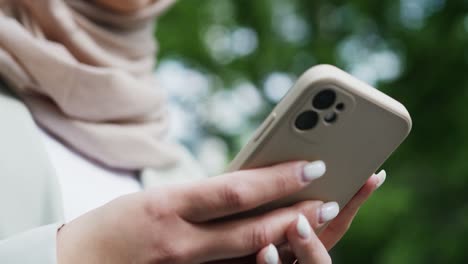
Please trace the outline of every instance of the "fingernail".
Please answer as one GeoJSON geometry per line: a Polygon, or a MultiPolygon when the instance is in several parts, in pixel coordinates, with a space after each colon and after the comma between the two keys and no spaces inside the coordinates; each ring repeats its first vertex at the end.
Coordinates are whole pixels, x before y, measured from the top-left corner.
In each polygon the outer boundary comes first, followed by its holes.
{"type": "Polygon", "coordinates": [[[300,237],[301,237],[304,239],[308,239],[310,236],[312,231],[309,223],[305,216],[303,214],[299,214],[296,227],[298,233],[300,237]]]}
{"type": "Polygon", "coordinates": [[[339,211],[339,207],[338,203],[334,202],[329,202],[323,204],[320,209],[319,221],[320,223],[324,223],[329,221],[333,219],[338,215],[339,211]]]}
{"type": "Polygon", "coordinates": [[[316,161],[306,164],[303,168],[303,180],[307,182],[309,182],[316,179],[321,177],[325,174],[326,170],[326,166],[324,162],[322,161],[316,161]]]}
{"type": "Polygon", "coordinates": [[[380,187],[385,181],[386,177],[386,172],[385,170],[381,170],[377,175],[376,173],[376,176],[378,179],[376,186],[376,189],[380,187]]]}
{"type": "Polygon", "coordinates": [[[266,254],[265,252],[264,259],[266,264],[278,264],[279,260],[279,256],[278,252],[276,248],[273,244],[270,244],[267,249],[266,254]]]}

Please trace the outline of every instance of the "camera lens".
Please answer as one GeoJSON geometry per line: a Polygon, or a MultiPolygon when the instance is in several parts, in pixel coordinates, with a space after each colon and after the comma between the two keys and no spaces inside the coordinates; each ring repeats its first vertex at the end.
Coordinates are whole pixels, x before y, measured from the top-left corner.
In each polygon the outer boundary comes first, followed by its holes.
{"type": "Polygon", "coordinates": [[[302,130],[308,130],[313,128],[317,125],[319,117],[317,113],[313,111],[307,111],[303,112],[296,118],[295,125],[297,129],[302,130]]]}
{"type": "Polygon", "coordinates": [[[332,106],[334,103],[336,99],[336,94],[333,90],[329,89],[327,89],[320,92],[314,97],[313,102],[313,106],[317,109],[321,110],[326,109],[332,106]]]}
{"type": "Polygon", "coordinates": [[[335,122],[336,121],[338,116],[337,115],[335,112],[331,112],[324,116],[324,120],[325,122],[330,124],[335,122]]]}

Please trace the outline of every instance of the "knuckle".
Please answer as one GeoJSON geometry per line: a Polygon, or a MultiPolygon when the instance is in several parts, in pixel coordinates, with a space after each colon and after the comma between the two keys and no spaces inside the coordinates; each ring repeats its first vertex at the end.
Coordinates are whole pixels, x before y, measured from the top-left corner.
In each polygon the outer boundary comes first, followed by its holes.
{"type": "Polygon", "coordinates": [[[274,168],[273,172],[275,180],[274,179],[275,188],[283,193],[287,193],[291,191],[295,191],[297,189],[301,188],[303,185],[299,177],[295,177],[296,171],[297,169],[298,171],[298,166],[283,165],[279,165],[274,168]]]}
{"type": "Polygon", "coordinates": [[[238,185],[234,185],[224,186],[221,191],[221,198],[226,205],[229,209],[236,209],[236,210],[245,208],[247,205],[247,200],[246,196],[248,192],[247,189],[244,184],[236,184],[238,185]]]}
{"type": "Polygon", "coordinates": [[[296,177],[291,177],[292,175],[291,171],[287,169],[283,168],[276,171],[275,187],[278,192],[285,193],[293,186],[297,186],[299,185],[297,180],[296,177]]]}
{"type": "Polygon", "coordinates": [[[270,243],[271,243],[271,239],[270,234],[267,229],[265,225],[259,225],[252,230],[248,238],[247,239],[249,240],[247,244],[248,245],[253,249],[257,250],[264,247],[270,243]]]}
{"type": "Polygon", "coordinates": [[[148,192],[144,195],[143,202],[143,208],[145,216],[153,221],[159,221],[168,217],[173,214],[172,210],[167,201],[167,196],[162,190],[158,189],[150,192],[148,192]]]}
{"type": "Polygon", "coordinates": [[[185,263],[186,258],[185,255],[184,251],[182,250],[180,246],[178,246],[173,243],[167,243],[164,245],[159,245],[159,246],[155,248],[154,253],[155,251],[155,257],[153,258],[153,262],[155,263],[172,264],[181,263],[185,263]]]}

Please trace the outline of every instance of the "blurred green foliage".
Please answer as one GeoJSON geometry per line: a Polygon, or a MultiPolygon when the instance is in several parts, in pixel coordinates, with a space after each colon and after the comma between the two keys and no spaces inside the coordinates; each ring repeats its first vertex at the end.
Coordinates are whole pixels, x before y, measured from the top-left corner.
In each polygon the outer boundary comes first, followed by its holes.
{"type": "MultiPolygon", "coordinates": [[[[314,64],[327,63],[336,65],[366,79],[383,91],[405,104],[414,119],[413,131],[407,140],[385,165],[388,175],[387,182],[362,209],[347,235],[331,252],[336,263],[468,263],[468,45],[468,0],[387,0],[375,1],[353,0],[349,1],[267,0],[185,0],[179,2],[158,23],[157,35],[161,48],[160,59],[174,58],[204,72],[218,76],[223,83],[214,89],[223,89],[239,78],[246,78],[259,87],[263,87],[266,76],[272,72],[283,72],[297,76],[314,64]],[[236,56],[211,48],[206,36],[214,27],[224,31],[239,28],[246,28],[256,33],[255,49],[236,56]],[[384,52],[386,60],[374,55],[384,52]],[[376,72],[376,68],[382,69],[383,73],[376,72]]],[[[208,127],[208,132],[216,134],[228,142],[230,156],[234,155],[240,148],[239,139],[246,131],[238,131],[233,136],[208,127]]],[[[254,117],[252,122],[258,125],[275,103],[270,101],[268,106],[254,117]]]]}

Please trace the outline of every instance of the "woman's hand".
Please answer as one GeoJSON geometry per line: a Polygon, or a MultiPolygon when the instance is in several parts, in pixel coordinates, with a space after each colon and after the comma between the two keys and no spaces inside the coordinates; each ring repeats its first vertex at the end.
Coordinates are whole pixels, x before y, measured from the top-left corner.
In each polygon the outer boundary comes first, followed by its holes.
{"type": "Polygon", "coordinates": [[[299,214],[303,214],[314,229],[335,217],[338,212],[336,203],[324,203],[320,201],[306,201],[287,208],[278,209],[260,216],[227,221],[224,217],[248,210],[299,191],[315,179],[321,177],[325,172],[325,164],[320,161],[310,163],[302,162],[293,162],[261,169],[241,171],[228,174],[192,184],[159,188],[122,197],[79,218],[64,226],[58,233],[58,264],[90,263],[106,264],[133,263],[137,264],[154,263],[189,264],[237,258],[254,254],[269,244],[281,244],[287,240],[286,234],[290,228],[290,223],[296,219],[299,214]]]}
{"type": "Polygon", "coordinates": [[[262,264],[291,264],[296,262],[303,264],[325,264],[332,263],[328,252],[343,236],[349,228],[354,218],[362,204],[369,198],[374,191],[382,185],[386,177],[386,172],[382,171],[377,174],[372,175],[366,183],[343,209],[336,218],[332,220],[323,232],[318,236],[315,234],[307,220],[303,215],[299,215],[297,219],[288,227],[287,236],[288,244],[281,247],[279,253],[275,246],[271,244],[260,251],[257,255],[257,263],[262,264]]]}
{"type": "Polygon", "coordinates": [[[242,258],[228,260],[216,262],[221,264],[244,264],[248,263],[271,264],[275,263],[290,264],[297,262],[303,264],[322,264],[331,263],[330,258],[327,251],[329,250],[339,241],[349,228],[353,219],[357,213],[360,207],[385,180],[386,176],[385,171],[372,175],[365,184],[351,200],[341,211],[336,218],[332,220],[326,228],[317,236],[313,230],[317,227],[308,223],[300,214],[287,230],[287,237],[288,243],[282,245],[277,248],[271,244],[261,250],[258,254],[242,258]]]}

